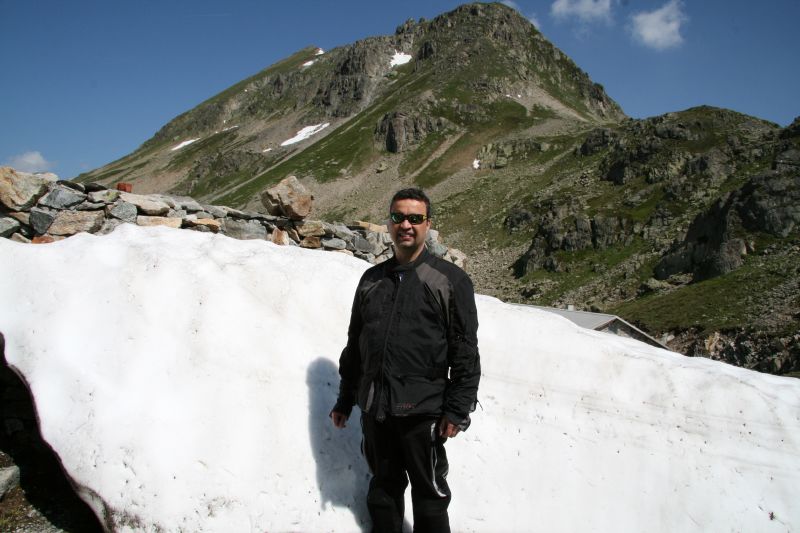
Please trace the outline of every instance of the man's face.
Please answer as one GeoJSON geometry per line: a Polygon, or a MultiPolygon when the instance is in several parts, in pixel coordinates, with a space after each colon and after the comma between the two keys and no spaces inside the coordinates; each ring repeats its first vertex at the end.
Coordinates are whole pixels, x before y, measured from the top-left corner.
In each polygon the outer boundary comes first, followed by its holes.
{"type": "MultiPolygon", "coordinates": [[[[390,218],[388,225],[391,238],[398,252],[408,256],[412,255],[423,247],[430,225],[430,220],[426,218],[422,223],[413,226],[407,219],[398,224],[394,223],[390,218]]],[[[410,199],[402,199],[394,202],[390,209],[390,213],[400,213],[405,215],[414,214],[419,214],[425,216],[427,212],[426,205],[423,201],[410,199]]]]}

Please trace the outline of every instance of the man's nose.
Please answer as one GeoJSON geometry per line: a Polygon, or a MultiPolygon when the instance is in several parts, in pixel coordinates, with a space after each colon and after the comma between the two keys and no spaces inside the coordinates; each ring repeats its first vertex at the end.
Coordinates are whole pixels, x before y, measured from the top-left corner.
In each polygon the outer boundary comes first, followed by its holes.
{"type": "Polygon", "coordinates": [[[412,225],[408,219],[404,219],[400,226],[404,229],[408,229],[412,227],[412,225]]]}

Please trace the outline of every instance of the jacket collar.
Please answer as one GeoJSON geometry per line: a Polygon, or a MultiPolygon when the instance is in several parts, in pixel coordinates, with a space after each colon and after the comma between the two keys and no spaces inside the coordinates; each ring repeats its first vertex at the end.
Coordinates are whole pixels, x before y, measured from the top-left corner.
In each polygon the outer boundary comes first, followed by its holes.
{"type": "Polygon", "coordinates": [[[398,264],[396,258],[392,257],[387,263],[387,270],[391,273],[400,273],[409,271],[414,269],[421,264],[427,261],[430,254],[426,245],[424,245],[420,255],[413,261],[402,265],[398,264]]]}

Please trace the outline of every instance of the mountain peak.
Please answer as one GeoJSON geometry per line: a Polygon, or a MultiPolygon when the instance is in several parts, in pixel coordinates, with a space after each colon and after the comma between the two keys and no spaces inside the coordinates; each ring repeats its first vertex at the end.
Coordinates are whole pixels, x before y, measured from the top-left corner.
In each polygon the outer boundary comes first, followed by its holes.
{"type": "MultiPolygon", "coordinates": [[[[263,187],[293,174],[323,182],[353,175],[362,179],[373,172],[374,162],[388,154],[417,149],[428,143],[424,156],[430,157],[456,139],[475,155],[488,142],[514,136],[541,121],[556,119],[585,124],[614,123],[626,117],[618,105],[595,83],[518,12],[502,4],[467,4],[429,20],[406,20],[392,35],[371,37],[321,53],[317,47],[307,47],[244,80],[170,121],[135,153],[78,179],[110,183],[123,177],[145,192],[174,192],[237,205],[247,205],[263,187]],[[307,128],[315,133],[295,142],[291,140],[307,128]]],[[[430,165],[402,169],[413,174],[430,165]]],[[[440,175],[426,183],[442,181],[440,175]]],[[[397,173],[400,160],[392,165],[397,173]]]]}

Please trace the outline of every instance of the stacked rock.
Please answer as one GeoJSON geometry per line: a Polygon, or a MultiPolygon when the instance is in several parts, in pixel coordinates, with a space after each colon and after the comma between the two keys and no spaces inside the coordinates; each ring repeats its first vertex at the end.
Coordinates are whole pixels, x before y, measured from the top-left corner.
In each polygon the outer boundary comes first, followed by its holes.
{"type": "MultiPolygon", "coordinates": [[[[313,198],[293,176],[261,195],[268,213],[245,211],[223,206],[201,204],[189,197],[154,194],[143,195],[110,189],[98,184],[60,181],[51,175],[27,174],[8,167],[0,167],[0,236],[22,243],[45,243],[57,241],[81,232],[86,232],[100,235],[109,233],[121,224],[128,223],[144,226],[157,225],[223,234],[233,238],[267,240],[280,245],[297,245],[306,248],[343,252],[375,264],[392,257],[391,241],[386,227],[360,221],[347,225],[306,219],[311,210],[313,198]]],[[[448,248],[440,242],[438,232],[430,230],[428,246],[433,253],[464,268],[466,258],[460,251],[448,248]]]]}

